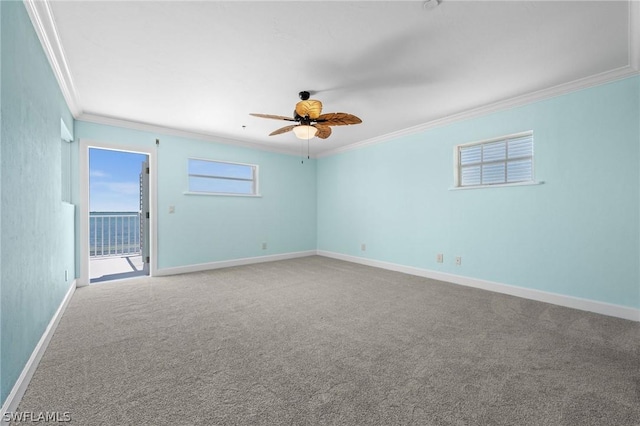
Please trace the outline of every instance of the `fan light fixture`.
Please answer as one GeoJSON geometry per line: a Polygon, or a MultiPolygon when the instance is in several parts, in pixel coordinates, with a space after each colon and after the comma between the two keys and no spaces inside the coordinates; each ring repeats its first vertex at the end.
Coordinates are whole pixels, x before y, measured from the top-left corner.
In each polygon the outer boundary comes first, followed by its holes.
{"type": "Polygon", "coordinates": [[[295,127],[294,126],[293,131],[297,138],[304,140],[308,140],[316,136],[318,129],[312,126],[308,125],[299,125],[295,127]]]}
{"type": "Polygon", "coordinates": [[[278,115],[251,113],[250,115],[256,117],[288,121],[286,122],[293,123],[275,130],[268,135],[271,136],[282,134],[288,132],[293,131],[296,137],[302,140],[309,140],[315,137],[323,140],[329,137],[332,133],[331,127],[336,126],[345,126],[363,123],[361,119],[354,115],[342,112],[328,113],[322,114],[322,104],[319,100],[309,99],[310,95],[309,91],[303,91],[299,93],[301,101],[296,104],[293,117],[278,115]]]}

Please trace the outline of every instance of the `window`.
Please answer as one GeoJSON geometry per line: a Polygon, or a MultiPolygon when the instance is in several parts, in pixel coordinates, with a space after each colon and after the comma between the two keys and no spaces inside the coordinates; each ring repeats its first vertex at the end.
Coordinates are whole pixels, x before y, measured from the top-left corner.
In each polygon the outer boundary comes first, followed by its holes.
{"type": "Polygon", "coordinates": [[[527,132],[486,141],[456,146],[455,150],[456,160],[456,187],[471,187],[533,182],[533,132],[527,132]]]}
{"type": "Polygon", "coordinates": [[[253,196],[258,195],[258,166],[247,164],[223,162],[189,158],[188,165],[189,192],[228,195],[242,195],[253,196]]]}
{"type": "Polygon", "coordinates": [[[61,200],[67,203],[71,203],[71,143],[72,142],[62,139],[61,143],[61,200]]]}
{"type": "Polygon", "coordinates": [[[66,125],[63,119],[60,120],[61,144],[61,201],[67,203],[71,203],[71,151],[72,153],[71,145],[73,142],[73,138],[66,125]]]}

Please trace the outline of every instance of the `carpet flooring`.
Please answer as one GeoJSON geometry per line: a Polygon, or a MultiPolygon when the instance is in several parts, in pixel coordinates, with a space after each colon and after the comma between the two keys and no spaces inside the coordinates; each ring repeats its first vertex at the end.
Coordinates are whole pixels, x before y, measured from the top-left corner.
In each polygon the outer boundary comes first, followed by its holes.
{"type": "Polygon", "coordinates": [[[315,256],[169,277],[143,278],[79,288],[68,306],[17,411],[26,412],[68,412],[73,425],[358,425],[640,425],[640,328],[638,323],[331,259],[315,256]]]}

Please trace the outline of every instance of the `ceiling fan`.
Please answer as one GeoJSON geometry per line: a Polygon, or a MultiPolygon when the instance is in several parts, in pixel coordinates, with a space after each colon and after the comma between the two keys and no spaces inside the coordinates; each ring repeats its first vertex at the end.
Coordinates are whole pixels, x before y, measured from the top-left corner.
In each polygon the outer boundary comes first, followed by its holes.
{"type": "Polygon", "coordinates": [[[288,121],[297,123],[298,124],[289,125],[276,130],[268,135],[271,136],[293,131],[298,139],[308,140],[314,137],[325,139],[331,135],[332,131],[330,126],[337,126],[359,124],[363,121],[355,115],[340,112],[321,114],[322,110],[322,103],[317,100],[309,99],[311,93],[307,91],[303,91],[298,93],[301,100],[296,105],[293,118],[276,115],[251,113],[250,115],[257,117],[288,121]]]}

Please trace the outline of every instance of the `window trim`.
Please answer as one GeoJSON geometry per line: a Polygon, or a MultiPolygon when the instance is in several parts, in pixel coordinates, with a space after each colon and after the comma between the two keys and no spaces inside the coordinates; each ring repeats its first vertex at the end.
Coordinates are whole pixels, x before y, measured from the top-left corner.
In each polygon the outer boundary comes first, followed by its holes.
{"type": "Polygon", "coordinates": [[[73,137],[64,121],[61,117],[60,122],[60,131],[61,135],[60,137],[61,143],[60,147],[61,155],[61,203],[69,205],[73,205],[72,201],[73,197],[72,170],[71,163],[72,165],[73,137]],[[66,160],[64,157],[66,152],[66,160]]]}
{"type": "Polygon", "coordinates": [[[255,164],[226,161],[216,160],[208,158],[188,157],[187,160],[187,184],[188,190],[183,192],[184,195],[226,196],[245,197],[261,197],[259,190],[259,165],[255,164]],[[252,187],[253,189],[252,193],[247,194],[228,192],[218,192],[196,191],[189,190],[189,179],[192,177],[199,177],[240,181],[249,181],[253,183],[252,187]],[[205,161],[205,162],[226,164],[242,166],[248,166],[252,168],[252,179],[230,177],[211,175],[193,174],[189,173],[189,168],[190,160],[205,161]]]}
{"type": "Polygon", "coordinates": [[[536,185],[540,185],[546,183],[543,181],[526,181],[524,182],[505,183],[497,184],[480,185],[470,186],[461,186],[449,188],[450,191],[466,190],[470,190],[486,188],[505,187],[528,186],[536,185]]]}
{"type": "Polygon", "coordinates": [[[72,205],[72,189],[71,168],[72,160],[71,162],[72,152],[72,140],[63,138],[61,138],[60,148],[61,156],[61,203],[72,205]]]}
{"type": "MultiPolygon", "coordinates": [[[[453,147],[454,154],[453,161],[454,187],[449,189],[456,190],[474,189],[496,187],[517,186],[538,185],[544,182],[535,180],[535,150],[531,157],[531,180],[515,182],[504,182],[493,184],[485,184],[461,186],[461,178],[462,168],[460,165],[460,148],[478,145],[484,145],[529,136],[532,138],[533,145],[533,130],[526,131],[510,134],[488,139],[466,143],[458,144],[453,147]]],[[[508,157],[506,160],[482,162],[478,164],[483,164],[508,163],[508,157]]],[[[513,159],[516,161],[521,159],[513,159]]]]}

